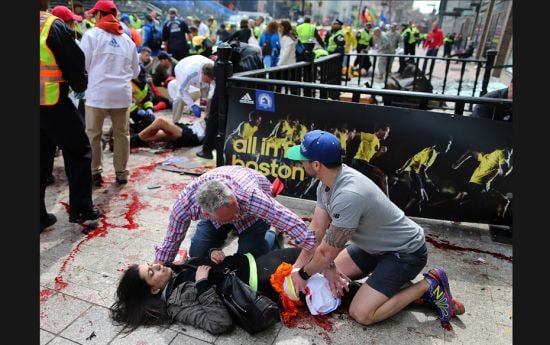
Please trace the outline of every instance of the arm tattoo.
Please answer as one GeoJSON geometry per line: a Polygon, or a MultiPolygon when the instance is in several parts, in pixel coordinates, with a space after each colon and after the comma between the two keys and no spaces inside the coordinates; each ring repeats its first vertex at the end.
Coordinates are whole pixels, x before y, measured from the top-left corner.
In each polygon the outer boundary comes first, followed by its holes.
{"type": "Polygon", "coordinates": [[[338,227],[331,224],[328,229],[325,235],[324,240],[328,245],[338,248],[343,249],[348,241],[350,240],[356,230],[357,229],[353,229],[338,227]]]}

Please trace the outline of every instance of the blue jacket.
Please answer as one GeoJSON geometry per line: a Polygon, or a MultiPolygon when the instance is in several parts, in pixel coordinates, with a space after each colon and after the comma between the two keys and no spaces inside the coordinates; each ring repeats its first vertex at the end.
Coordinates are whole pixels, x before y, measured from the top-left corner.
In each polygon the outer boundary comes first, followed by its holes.
{"type": "Polygon", "coordinates": [[[261,33],[259,44],[262,49],[264,46],[266,41],[269,40],[272,50],[271,55],[273,59],[273,66],[275,66],[277,62],[280,51],[280,47],[279,34],[277,33],[271,34],[261,33]]]}

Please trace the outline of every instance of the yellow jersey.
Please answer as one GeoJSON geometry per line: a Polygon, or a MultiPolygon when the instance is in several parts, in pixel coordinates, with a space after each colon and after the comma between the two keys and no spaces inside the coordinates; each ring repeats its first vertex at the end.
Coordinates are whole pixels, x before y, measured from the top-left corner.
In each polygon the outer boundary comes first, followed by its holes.
{"type": "Polygon", "coordinates": [[[342,149],[343,153],[344,152],[346,151],[347,137],[346,133],[338,130],[336,130],[334,134],[339,139],[342,149]]]}
{"type": "Polygon", "coordinates": [[[356,154],[354,158],[364,160],[368,162],[371,160],[374,155],[380,148],[380,140],[375,134],[362,132],[360,134],[360,143],[356,154]]]}
{"type": "Polygon", "coordinates": [[[414,155],[408,164],[402,171],[412,171],[416,173],[419,173],[421,167],[429,168],[435,161],[439,153],[432,147],[426,147],[419,152],[414,155]]]}
{"type": "Polygon", "coordinates": [[[489,190],[491,181],[498,175],[499,167],[507,162],[506,159],[504,150],[498,149],[488,154],[478,153],[476,157],[475,157],[479,163],[478,167],[474,171],[471,177],[469,182],[483,185],[484,183],[489,190]]]}

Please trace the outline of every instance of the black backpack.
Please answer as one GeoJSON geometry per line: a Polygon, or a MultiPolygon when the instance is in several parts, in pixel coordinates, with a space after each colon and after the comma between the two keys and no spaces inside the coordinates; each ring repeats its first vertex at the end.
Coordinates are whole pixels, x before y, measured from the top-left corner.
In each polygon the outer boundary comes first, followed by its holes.
{"type": "Polygon", "coordinates": [[[272,51],[272,47],[270,42],[271,38],[271,35],[267,36],[266,35],[266,39],[262,48],[262,56],[267,56],[271,55],[272,51]]]}
{"type": "Polygon", "coordinates": [[[161,49],[162,44],[161,31],[157,29],[155,25],[152,25],[151,28],[150,37],[147,46],[153,50],[161,49]]]}
{"type": "Polygon", "coordinates": [[[247,284],[243,282],[236,276],[235,271],[224,272],[223,280],[217,288],[221,298],[235,322],[248,332],[252,334],[262,331],[279,321],[279,309],[277,304],[265,296],[252,290],[247,284]]]}

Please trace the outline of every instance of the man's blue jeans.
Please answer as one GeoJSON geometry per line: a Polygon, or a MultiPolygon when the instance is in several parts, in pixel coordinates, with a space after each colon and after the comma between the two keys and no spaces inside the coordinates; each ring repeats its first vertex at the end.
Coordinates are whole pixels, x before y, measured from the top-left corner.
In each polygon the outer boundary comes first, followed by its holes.
{"type": "MultiPolygon", "coordinates": [[[[217,229],[213,225],[210,220],[205,219],[201,219],[196,226],[196,231],[191,240],[191,244],[189,250],[189,256],[194,257],[207,257],[209,249],[214,248],[222,248],[227,237],[230,231],[234,229],[233,224],[226,224],[217,229]]],[[[250,253],[255,257],[260,256],[272,250],[279,248],[275,233],[268,231],[270,225],[262,220],[258,220],[257,222],[239,234],[237,253],[250,253]]]]}

